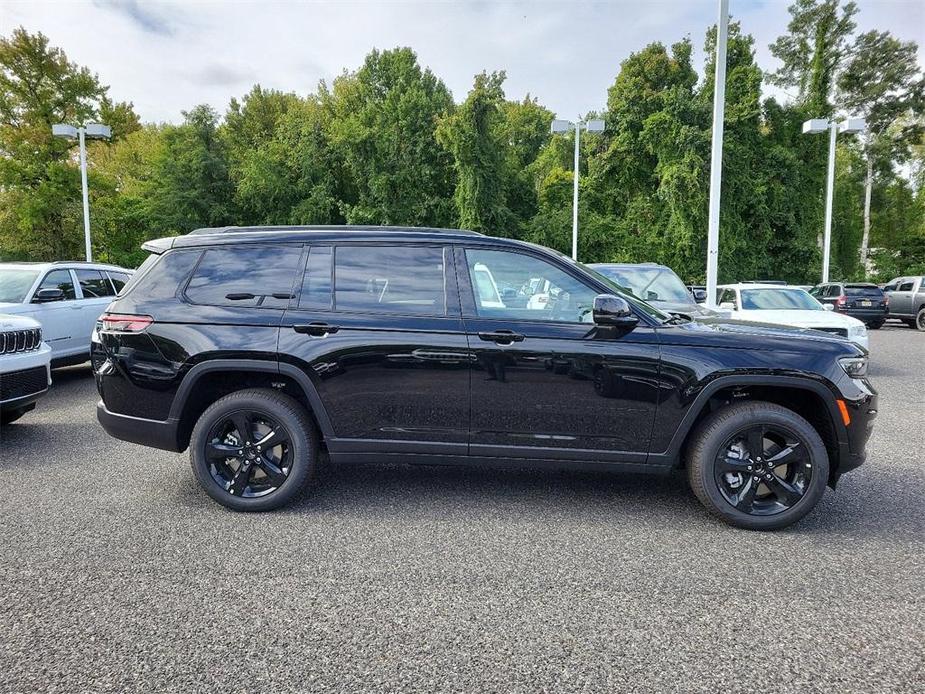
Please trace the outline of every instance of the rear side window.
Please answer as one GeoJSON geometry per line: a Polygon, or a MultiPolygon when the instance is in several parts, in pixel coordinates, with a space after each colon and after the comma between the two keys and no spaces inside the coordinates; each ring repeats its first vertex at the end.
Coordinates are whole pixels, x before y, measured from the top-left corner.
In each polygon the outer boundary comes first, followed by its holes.
{"type": "Polygon", "coordinates": [[[205,251],[190,280],[185,293],[191,303],[220,306],[276,308],[288,308],[294,281],[302,250],[300,246],[287,246],[244,245],[233,248],[210,249],[205,251]]]}
{"type": "Polygon", "coordinates": [[[97,270],[81,269],[77,269],[76,273],[83,295],[84,299],[114,296],[115,293],[107,277],[101,272],[97,270]]]}
{"type": "Polygon", "coordinates": [[[69,270],[60,269],[49,272],[44,278],[37,291],[43,289],[61,289],[64,293],[64,300],[72,300],[76,298],[75,288],[69,270]]]}
{"type": "Polygon", "coordinates": [[[157,300],[174,299],[179,287],[189,275],[202,253],[199,249],[194,251],[173,251],[161,255],[153,254],[149,256],[135,272],[120,293],[120,298],[131,292],[140,299],[147,300],[157,300]]]}
{"type": "Polygon", "coordinates": [[[333,255],[331,246],[311,246],[302,280],[299,307],[303,309],[313,309],[330,310],[332,305],[332,268],[331,263],[333,255]]]}
{"type": "Polygon", "coordinates": [[[335,305],[337,310],[383,312],[412,315],[446,316],[445,256],[443,247],[397,246],[338,246],[335,253],[335,305]]]}

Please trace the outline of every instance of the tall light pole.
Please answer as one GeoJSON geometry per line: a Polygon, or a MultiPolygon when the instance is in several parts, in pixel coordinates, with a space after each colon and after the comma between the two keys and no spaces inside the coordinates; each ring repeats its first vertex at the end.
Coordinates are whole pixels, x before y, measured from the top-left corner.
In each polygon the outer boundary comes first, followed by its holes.
{"type": "Polygon", "coordinates": [[[112,130],[107,126],[94,123],[79,127],[63,124],[56,124],[52,126],[53,136],[69,140],[78,139],[79,143],[79,153],[81,173],[83,210],[85,241],[85,252],[87,262],[92,260],[89,214],[88,187],[86,161],[86,152],[85,139],[110,139],[112,130]]]}
{"type": "Polygon", "coordinates": [[[864,118],[848,118],[840,123],[835,120],[819,119],[812,119],[804,122],[802,128],[803,134],[817,134],[825,132],[829,132],[829,142],[826,191],[824,231],[822,269],[822,283],[827,283],[829,279],[829,273],[834,190],[836,139],[838,132],[846,134],[854,134],[864,132],[866,125],[864,118]]]}
{"type": "Polygon", "coordinates": [[[583,125],[587,132],[602,132],[605,128],[605,121],[598,119],[593,119],[585,122],[581,121],[553,120],[551,127],[552,133],[563,133],[575,129],[574,159],[573,192],[572,259],[577,261],[578,251],[578,205],[579,183],[579,155],[580,131],[583,125]]]}
{"type": "Polygon", "coordinates": [[[717,298],[718,248],[723,145],[727,42],[728,32],[728,0],[719,0],[719,13],[716,39],[711,157],[709,201],[706,275],[707,306],[715,307],[717,298]]]}

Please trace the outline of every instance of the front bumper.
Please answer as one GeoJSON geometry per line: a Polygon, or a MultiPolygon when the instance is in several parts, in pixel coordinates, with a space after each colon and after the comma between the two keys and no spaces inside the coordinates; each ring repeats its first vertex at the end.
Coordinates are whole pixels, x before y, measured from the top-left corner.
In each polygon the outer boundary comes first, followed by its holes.
{"type": "Polygon", "coordinates": [[[48,391],[51,383],[50,361],[51,357],[51,348],[44,342],[39,349],[23,352],[5,354],[0,357],[0,408],[4,411],[12,411],[32,404],[48,391]]]}
{"type": "Polygon", "coordinates": [[[844,427],[844,436],[839,436],[838,455],[837,463],[833,468],[831,481],[833,486],[841,474],[857,468],[866,461],[867,453],[866,447],[873,430],[874,422],[878,413],[878,394],[866,379],[852,379],[853,391],[850,397],[845,397],[844,388],[842,398],[849,421],[844,427]]]}

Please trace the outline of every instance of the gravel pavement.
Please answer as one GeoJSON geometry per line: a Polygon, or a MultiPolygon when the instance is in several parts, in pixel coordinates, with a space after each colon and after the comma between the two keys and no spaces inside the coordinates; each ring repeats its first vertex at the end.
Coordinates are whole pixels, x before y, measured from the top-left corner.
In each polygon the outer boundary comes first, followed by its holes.
{"type": "Polygon", "coordinates": [[[187,457],[140,447],[108,438],[95,422],[95,386],[86,367],[57,371],[52,391],[34,412],[3,431],[0,443],[0,692],[457,692],[922,692],[925,671],[925,334],[890,324],[872,334],[872,379],[880,391],[880,412],[866,465],[846,477],[799,526],[777,533],[742,532],[713,520],[695,501],[681,477],[657,478],[595,473],[364,465],[328,471],[302,499],[284,511],[258,515],[233,514],[212,502],[195,484],[187,457]]]}

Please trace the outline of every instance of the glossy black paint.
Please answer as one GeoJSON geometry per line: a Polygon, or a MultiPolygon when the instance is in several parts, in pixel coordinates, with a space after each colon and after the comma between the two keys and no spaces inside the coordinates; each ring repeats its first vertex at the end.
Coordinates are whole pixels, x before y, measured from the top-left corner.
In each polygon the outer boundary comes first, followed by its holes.
{"type": "Polygon", "coordinates": [[[312,410],[333,461],[384,460],[393,455],[408,462],[516,462],[608,465],[662,471],[678,464],[687,434],[705,412],[735,397],[749,397],[750,389],[785,389],[815,398],[825,426],[831,428],[831,455],[835,476],[862,463],[877,396],[867,381],[848,378],[836,360],[861,353],[852,343],[803,330],[764,328],[728,322],[674,324],[660,321],[630,302],[634,326],[479,318],[463,255],[464,248],[489,248],[537,256],[583,282],[595,294],[613,294],[615,289],[562,256],[528,244],[461,233],[405,230],[286,230],[187,236],[161,240],[149,245],[164,253],[158,262],[108,308],[108,312],[151,316],[155,321],[142,333],[96,332],[91,352],[102,401],[98,410],[101,423],[114,436],[172,450],[185,449],[188,408],[210,376],[223,375],[232,381],[264,378],[270,387],[294,388],[312,410]],[[301,273],[292,276],[289,307],[202,306],[191,303],[183,291],[204,249],[232,242],[238,247],[244,244],[286,244],[286,252],[300,253],[303,268],[311,245],[405,244],[446,249],[446,315],[429,316],[334,310],[333,303],[300,307],[301,273]],[[836,400],[845,400],[852,424],[843,424],[836,400]]]}

